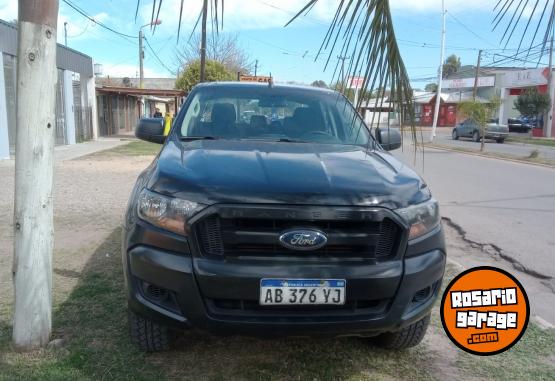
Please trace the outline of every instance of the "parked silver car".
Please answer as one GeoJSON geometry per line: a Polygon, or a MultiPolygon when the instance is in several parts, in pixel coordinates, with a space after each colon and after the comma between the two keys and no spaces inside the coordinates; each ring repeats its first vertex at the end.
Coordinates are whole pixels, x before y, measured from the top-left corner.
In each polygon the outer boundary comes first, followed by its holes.
{"type": "MultiPolygon", "coordinates": [[[[471,119],[467,119],[461,123],[457,124],[453,130],[452,135],[453,140],[457,140],[461,137],[465,137],[472,138],[475,142],[479,142],[481,139],[480,128],[478,124],[471,119]]],[[[500,125],[496,119],[490,119],[488,124],[486,125],[485,134],[485,139],[492,139],[497,141],[497,143],[503,143],[505,139],[509,136],[509,128],[505,125],[500,125]]]]}

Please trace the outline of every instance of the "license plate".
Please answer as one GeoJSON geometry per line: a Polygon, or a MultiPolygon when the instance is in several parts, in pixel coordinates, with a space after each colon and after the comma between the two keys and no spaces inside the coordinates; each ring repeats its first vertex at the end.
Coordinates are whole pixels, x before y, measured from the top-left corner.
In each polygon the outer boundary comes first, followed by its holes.
{"type": "Polygon", "coordinates": [[[345,297],[346,281],[335,279],[262,279],[260,283],[260,305],[343,305],[345,302],[345,297]]]}

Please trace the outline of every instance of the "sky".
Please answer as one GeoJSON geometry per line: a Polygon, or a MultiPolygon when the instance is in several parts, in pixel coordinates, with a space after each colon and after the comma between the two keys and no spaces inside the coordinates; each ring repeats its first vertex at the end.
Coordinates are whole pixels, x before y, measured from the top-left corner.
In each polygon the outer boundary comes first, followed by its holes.
{"type": "MultiPolygon", "coordinates": [[[[310,13],[284,28],[287,21],[309,0],[225,0],[223,33],[236,34],[240,45],[252,59],[259,61],[258,72],[262,76],[272,74],[276,82],[295,82],[309,84],[316,80],[331,81],[337,60],[335,52],[326,71],[324,58],[314,60],[334,13],[338,0],[320,0],[310,13]]],[[[92,57],[95,63],[103,64],[104,77],[139,77],[138,33],[141,26],[150,22],[153,0],[141,0],[137,20],[135,21],[136,0],[60,0],[60,6],[57,35],[58,42],[64,44],[64,22],[67,22],[67,45],[92,57]],[[104,29],[71,8],[68,2],[77,6],[92,18],[117,31],[132,37],[125,37],[104,29]]],[[[414,88],[423,88],[426,83],[434,82],[440,60],[440,47],[442,18],[441,0],[390,0],[395,31],[404,61],[414,88]]],[[[484,50],[482,65],[488,66],[513,53],[520,39],[514,37],[505,50],[502,42],[503,28],[492,31],[495,0],[446,0],[446,56],[453,54],[460,56],[463,65],[475,65],[480,48],[484,50]]],[[[180,0],[164,0],[159,18],[162,22],[153,34],[148,26],[142,29],[154,53],[145,46],[145,77],[174,77],[177,68],[175,50],[187,41],[201,9],[202,0],[185,0],[179,43],[177,39],[180,0]]],[[[17,0],[0,0],[0,18],[9,21],[17,18],[17,0]]],[[[526,64],[511,61],[511,65],[526,64]]],[[[527,8],[523,16],[530,12],[527,8]]]]}

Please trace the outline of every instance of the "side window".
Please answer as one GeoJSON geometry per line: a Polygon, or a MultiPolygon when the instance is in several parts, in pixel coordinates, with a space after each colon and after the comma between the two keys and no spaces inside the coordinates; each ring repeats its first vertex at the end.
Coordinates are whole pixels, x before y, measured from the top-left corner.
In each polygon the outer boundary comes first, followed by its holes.
{"type": "Polygon", "coordinates": [[[337,135],[345,144],[356,144],[360,145],[368,143],[369,133],[367,127],[351,105],[343,101],[339,102],[335,102],[335,111],[339,134],[337,135]]]}
{"type": "Polygon", "coordinates": [[[184,118],[181,128],[181,135],[187,137],[194,120],[198,118],[201,112],[201,108],[200,99],[197,94],[193,99],[184,118]]]}

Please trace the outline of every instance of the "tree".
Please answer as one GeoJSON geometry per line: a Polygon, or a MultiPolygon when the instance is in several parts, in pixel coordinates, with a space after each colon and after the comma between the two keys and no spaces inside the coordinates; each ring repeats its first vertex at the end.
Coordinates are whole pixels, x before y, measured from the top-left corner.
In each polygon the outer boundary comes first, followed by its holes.
{"type": "Polygon", "coordinates": [[[530,117],[537,117],[547,111],[550,105],[550,98],[548,94],[543,94],[539,93],[535,87],[531,87],[522,92],[517,98],[514,102],[515,109],[519,111],[523,116],[530,117]]]}
{"type": "Polygon", "coordinates": [[[438,87],[436,83],[429,83],[425,86],[424,90],[428,92],[437,92],[437,87],[438,87]]]}
{"type": "MultiPolygon", "coordinates": [[[[200,60],[195,60],[186,65],[185,69],[176,82],[176,88],[182,90],[189,92],[194,86],[200,82],[200,60]]],[[[221,63],[211,60],[206,60],[206,70],[205,74],[206,78],[206,82],[225,81],[230,81],[236,79],[236,75],[227,70],[221,63]]]]}
{"type": "Polygon", "coordinates": [[[490,99],[489,103],[481,103],[475,100],[464,101],[458,104],[458,110],[461,115],[474,121],[479,126],[481,139],[481,146],[480,150],[484,152],[485,140],[484,138],[485,134],[485,130],[488,122],[493,116],[499,108],[501,101],[499,97],[494,97],[490,99]]]}
{"type": "Polygon", "coordinates": [[[458,57],[454,54],[452,54],[446,59],[443,65],[443,78],[447,78],[451,75],[456,73],[460,70],[461,66],[461,64],[460,57],[458,57]]]}
{"type": "MultiPolygon", "coordinates": [[[[246,74],[251,74],[253,66],[253,61],[250,57],[239,45],[237,35],[219,33],[219,34],[211,33],[207,38],[206,55],[206,59],[220,63],[230,72],[236,75],[237,71],[246,74]]],[[[201,34],[195,34],[186,42],[181,45],[176,52],[175,58],[179,67],[183,68],[189,63],[200,59],[200,51],[199,47],[201,42],[201,34]]]]}
{"type": "Polygon", "coordinates": [[[328,88],[328,86],[325,81],[321,80],[317,80],[313,82],[312,82],[311,86],[315,87],[324,88],[328,88]]]}

